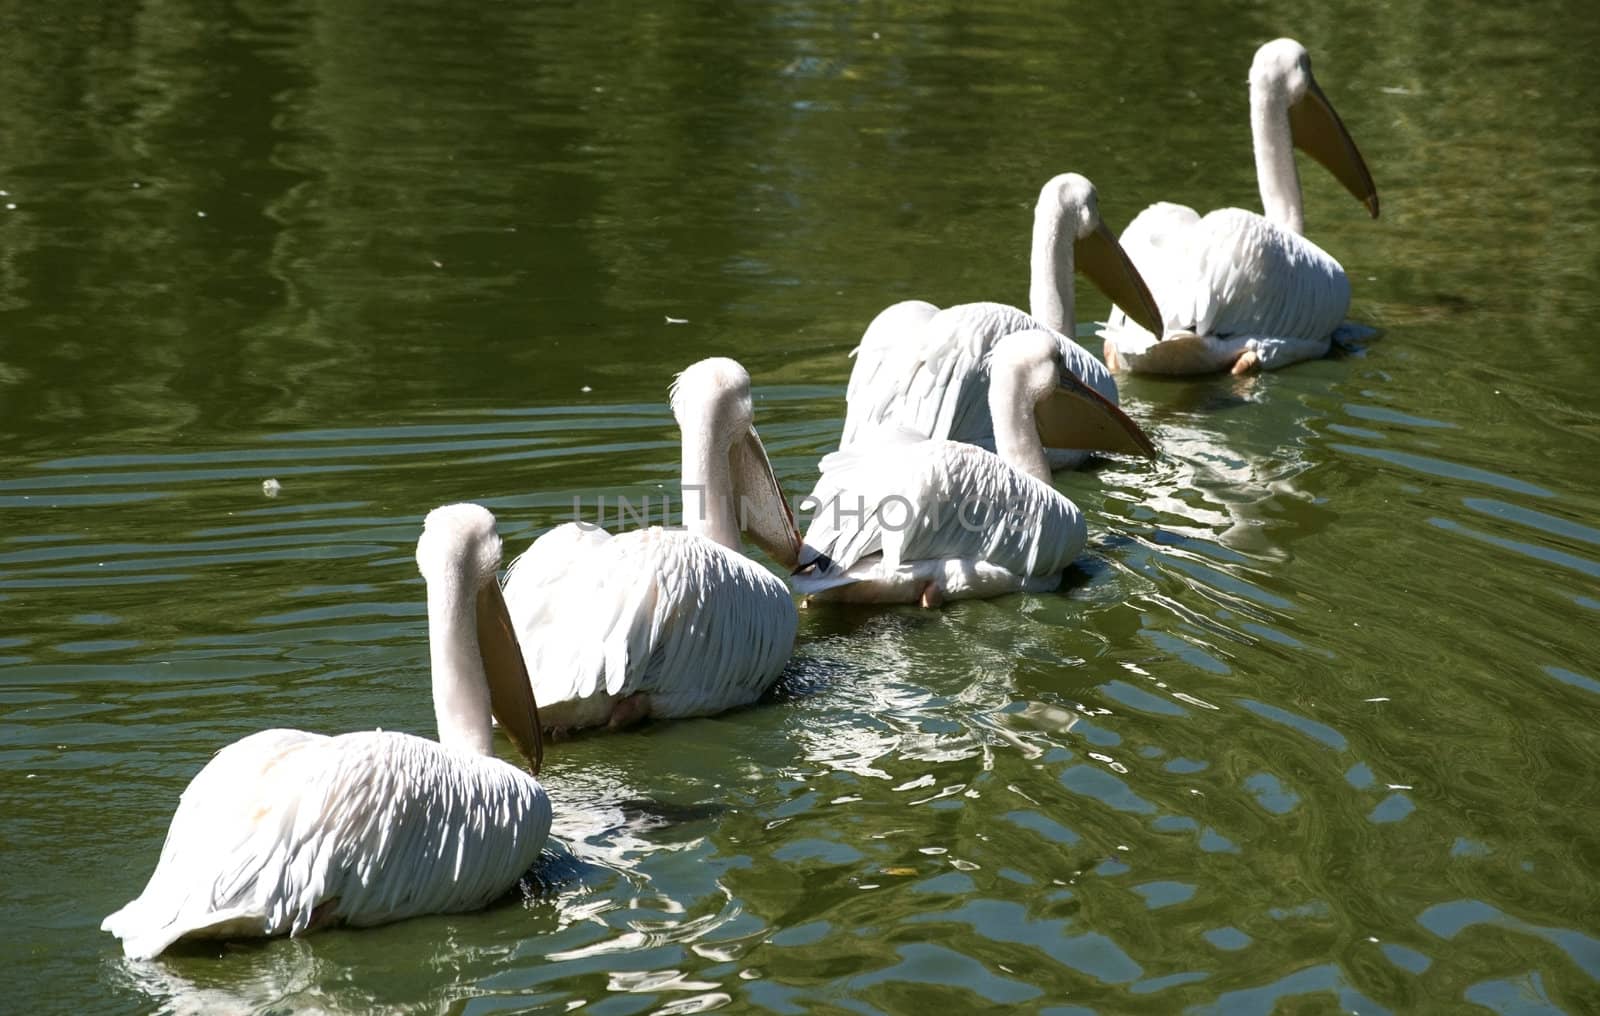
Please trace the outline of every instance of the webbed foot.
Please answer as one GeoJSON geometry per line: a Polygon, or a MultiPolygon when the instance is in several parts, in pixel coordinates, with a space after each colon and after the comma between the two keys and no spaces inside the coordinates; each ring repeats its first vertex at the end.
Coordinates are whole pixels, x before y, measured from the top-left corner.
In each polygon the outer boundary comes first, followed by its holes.
{"type": "Polygon", "coordinates": [[[645,693],[635,693],[619,700],[614,704],[608,723],[609,728],[615,730],[631,726],[649,717],[650,713],[650,699],[645,693]]]}

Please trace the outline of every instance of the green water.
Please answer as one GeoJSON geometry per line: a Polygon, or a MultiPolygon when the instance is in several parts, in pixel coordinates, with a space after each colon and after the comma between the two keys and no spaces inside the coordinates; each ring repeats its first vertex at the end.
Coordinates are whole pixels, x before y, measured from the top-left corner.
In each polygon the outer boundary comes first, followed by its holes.
{"type": "MultiPolygon", "coordinates": [[[[0,897],[0,986],[14,1012],[586,1011],[965,1012],[995,1006],[1059,1013],[1600,1012],[1600,494],[1600,349],[1591,333],[1600,307],[1600,22],[1586,4],[1316,4],[1297,18],[1245,2],[1172,12],[1126,4],[436,4],[63,3],[0,15],[0,897]],[[1325,172],[1303,162],[1309,233],[1351,270],[1355,318],[1383,330],[1363,350],[1260,378],[1127,382],[1123,400],[1164,448],[1158,464],[1115,463],[1057,480],[1088,514],[1092,542],[1066,592],[918,610],[811,609],[780,692],[757,709],[563,744],[546,761],[559,818],[537,885],[487,912],[127,963],[98,921],[142,888],[183,785],[219,746],[265,726],[432,731],[415,537],[429,507],[468,498],[491,506],[513,551],[570,514],[573,496],[656,494],[675,481],[677,434],[663,402],[672,373],[712,353],[738,356],[756,379],[758,424],[790,493],[804,492],[839,430],[849,351],[874,312],[897,298],[1024,300],[1031,205],[1042,180],[1069,169],[1089,175],[1114,228],[1151,200],[1254,205],[1244,78],[1255,45],[1295,34],[1372,167],[1385,212],[1374,224],[1325,172]]],[[[1083,286],[1077,317],[1103,317],[1106,301],[1083,286]]]]}

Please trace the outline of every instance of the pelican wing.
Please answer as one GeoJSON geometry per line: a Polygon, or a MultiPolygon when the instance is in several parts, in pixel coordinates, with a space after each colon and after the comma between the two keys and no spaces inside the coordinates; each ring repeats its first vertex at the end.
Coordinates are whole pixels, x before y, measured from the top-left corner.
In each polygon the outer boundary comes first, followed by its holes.
{"type": "Polygon", "coordinates": [[[937,440],[914,443],[902,436],[890,441],[845,450],[823,459],[823,476],[813,497],[817,503],[800,562],[815,569],[796,585],[810,592],[851,580],[843,573],[876,554],[890,567],[917,560],[980,560],[1020,575],[1043,575],[1062,570],[1081,550],[1086,537],[1084,518],[1072,502],[1051,487],[1007,465],[994,454],[964,443],[937,440]]]}
{"type": "MultiPolygon", "coordinates": [[[[1129,223],[1119,238],[1120,243],[1152,291],[1162,315],[1166,331],[1184,330],[1178,322],[1190,315],[1169,310],[1169,306],[1184,302],[1180,297],[1169,293],[1169,289],[1177,287],[1177,277],[1188,273],[1188,267],[1193,256],[1191,239],[1201,217],[1192,207],[1167,202],[1157,202],[1147,207],[1129,223]]],[[[1154,341],[1155,337],[1131,320],[1120,306],[1112,306],[1106,329],[1121,332],[1140,331],[1154,341]]]]}
{"type": "Polygon", "coordinates": [[[878,316],[864,338],[847,390],[846,420],[840,446],[852,445],[880,427],[906,428],[927,437],[948,437],[959,423],[966,422],[974,408],[986,409],[978,383],[986,350],[992,342],[975,330],[958,328],[964,306],[919,318],[909,313],[901,315],[909,324],[896,331],[893,343],[867,341],[879,327],[879,321],[905,304],[896,305],[878,316]]]}
{"type": "MultiPolygon", "coordinates": [[[[1046,328],[1040,321],[1012,306],[990,302],[961,304],[930,314],[932,304],[896,304],[879,315],[863,338],[847,390],[847,414],[840,447],[854,445],[879,428],[899,428],[927,437],[993,445],[993,428],[988,409],[988,353],[1001,338],[1016,331],[1046,328]],[[896,323],[896,328],[879,327],[887,317],[896,323]]],[[[1109,371],[1070,337],[1047,329],[1056,336],[1064,367],[1115,403],[1117,386],[1109,371]]]]}
{"type": "Polygon", "coordinates": [[[611,534],[593,525],[566,523],[545,533],[507,567],[502,589],[527,666],[537,702],[541,708],[605,693],[604,639],[594,633],[608,634],[617,627],[626,638],[632,624],[618,624],[619,612],[631,617],[640,604],[621,604],[598,596],[609,577],[594,567],[600,551],[612,542],[611,534]],[[578,607],[593,599],[613,607],[603,616],[579,611],[578,607]]]}
{"type": "Polygon", "coordinates": [[[918,341],[922,327],[939,311],[938,307],[925,301],[912,300],[896,303],[880,312],[868,326],[857,346],[849,355],[855,360],[846,392],[847,411],[845,434],[850,435],[859,430],[876,424],[866,422],[877,412],[881,412],[873,392],[892,389],[894,383],[885,372],[887,363],[893,361],[895,352],[906,345],[918,341]]]}
{"type": "MultiPolygon", "coordinates": [[[[1201,218],[1182,206],[1160,204],[1151,206],[1130,224],[1121,242],[1150,287],[1164,316],[1165,342],[1187,342],[1195,338],[1244,341],[1255,340],[1267,350],[1320,344],[1324,351],[1327,338],[1343,321],[1350,302],[1349,280],[1339,263],[1314,243],[1256,213],[1234,208],[1217,210],[1201,218]]],[[[1118,350],[1137,357],[1159,340],[1127,317],[1121,309],[1115,307],[1101,335],[1118,344],[1118,350]]],[[[1277,366],[1264,354],[1263,366],[1277,366]]]]}
{"type": "Polygon", "coordinates": [[[547,837],[551,816],[549,800],[536,780],[499,760],[452,749],[413,735],[378,731],[325,736],[277,728],[252,735],[221,749],[184,790],[155,870],[141,895],[105,919],[101,927],[120,938],[129,957],[152,958],[181,937],[295,934],[324,921],[371,925],[422,914],[467,910],[485,905],[511,887],[536,859],[547,837]]]}
{"type": "Polygon", "coordinates": [[[648,693],[654,717],[701,715],[753,701],[778,677],[792,650],[799,617],[785,584],[756,563],[707,539],[682,532],[655,528],[607,537],[593,530],[579,537],[572,523],[543,536],[507,573],[505,592],[542,713],[552,726],[603,723],[613,700],[637,693],[648,693]],[[555,547],[540,546],[555,537],[555,547]]]}

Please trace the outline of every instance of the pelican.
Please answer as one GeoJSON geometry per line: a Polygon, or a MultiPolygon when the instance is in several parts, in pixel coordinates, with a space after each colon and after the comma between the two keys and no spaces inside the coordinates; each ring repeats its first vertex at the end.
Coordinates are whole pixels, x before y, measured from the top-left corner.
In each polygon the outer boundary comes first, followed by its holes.
{"type": "Polygon", "coordinates": [[[683,531],[654,527],[613,535],[591,524],[569,522],[542,535],[507,570],[504,592],[548,728],[623,727],[648,717],[669,718],[705,715],[753,702],[776,680],[791,653],[798,622],[795,604],[784,582],[740,552],[742,528],[779,563],[794,567],[801,540],[754,425],[749,375],[732,359],[711,358],[684,369],[671,388],[670,402],[682,435],[683,531]]]}
{"type": "Polygon", "coordinates": [[[1152,288],[1163,314],[1163,326],[1155,329],[1115,308],[1102,331],[1106,362],[1114,369],[1173,374],[1271,369],[1327,354],[1333,333],[1344,320],[1350,301],[1350,284],[1341,264],[1305,237],[1301,189],[1292,149],[1296,145],[1323,165],[1377,218],[1380,209],[1374,182],[1356,146],[1313,77],[1306,49],[1287,38],[1267,43],[1257,51],[1250,72],[1251,125],[1257,177],[1265,215],[1228,207],[1200,217],[1191,207],[1162,202],[1147,207],[1123,232],[1121,243],[1152,288]]]}
{"type": "MultiPolygon", "coordinates": [[[[994,433],[987,402],[988,379],[986,355],[1000,338],[1017,331],[1041,328],[1055,337],[1061,367],[1114,404],[1118,401],[1117,383],[1106,368],[1074,340],[1074,269],[1079,269],[1116,303],[1133,308],[1136,319],[1156,328],[1161,318],[1143,280],[1099,216],[1096,189],[1084,176],[1071,173],[1055,176],[1042,187],[1035,209],[1031,257],[1030,314],[1005,304],[985,302],[956,305],[942,310],[924,301],[906,301],[889,306],[870,323],[853,355],[856,360],[847,388],[847,412],[840,448],[852,446],[882,426],[897,428],[928,437],[968,442],[994,448],[994,433]]],[[[1054,469],[1074,468],[1088,456],[1085,450],[1051,447],[1047,454],[1054,469]]]]}
{"type": "Polygon", "coordinates": [[[478,505],[460,504],[437,508],[427,516],[417,550],[417,562],[426,581],[432,685],[439,740],[380,730],[328,736],[289,729],[264,730],[222,748],[192,780],[181,797],[155,870],[141,895],[102,922],[131,958],[153,958],[179,939],[298,935],[336,922],[366,927],[417,915],[478,909],[507,891],[538,857],[549,832],[552,806],[535,776],[542,750],[537,710],[495,575],[502,553],[492,514],[478,505]],[[533,765],[529,773],[494,757],[492,748],[491,711],[533,765]]]}
{"type": "Polygon", "coordinates": [[[823,458],[821,478],[809,501],[816,514],[806,533],[794,587],[808,597],[863,602],[917,603],[930,608],[946,600],[1052,590],[1086,543],[1086,524],[1076,505],[1053,487],[1045,444],[1155,456],[1154,447],[1138,426],[1092,386],[1059,366],[1059,332],[1032,328],[1003,338],[990,353],[988,397],[998,455],[964,442],[926,438],[912,431],[889,430],[823,458]]]}

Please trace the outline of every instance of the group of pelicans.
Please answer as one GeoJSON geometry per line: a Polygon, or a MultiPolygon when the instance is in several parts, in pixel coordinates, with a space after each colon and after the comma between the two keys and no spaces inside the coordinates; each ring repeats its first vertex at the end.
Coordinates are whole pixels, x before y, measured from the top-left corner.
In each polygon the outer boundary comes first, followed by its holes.
{"type": "Polygon", "coordinates": [[[537,779],[545,732],[707,714],[755,701],[777,678],[793,648],[798,612],[789,585],[741,552],[744,535],[790,572],[794,589],[807,598],[923,604],[1055,587],[1086,541],[1083,515],[1050,481],[1094,451],[1155,456],[1153,443],[1118,407],[1113,370],[1182,373],[1268,369],[1324,354],[1349,305],[1349,283],[1340,265],[1305,237],[1294,146],[1321,162],[1376,217],[1377,193],[1359,153],[1315,80],[1305,48],[1285,38],[1261,46],[1250,71],[1251,128],[1264,215],[1229,207],[1206,215],[1166,202],[1147,207],[1116,240],[1099,218],[1094,187],[1075,173],[1050,179],[1035,206],[1029,313],[1001,304],[894,303],[872,320],[855,352],[840,450],[822,459],[810,526],[802,539],[754,427],[749,375],[732,359],[705,359],[679,374],[670,399],[682,436],[683,529],[650,528],[616,535],[573,522],[546,532],[497,579],[502,547],[489,511],[468,503],[429,512],[415,553],[425,584],[437,741],[381,730],[331,737],[280,728],[256,733],[220,750],[184,791],[156,868],[142,894],[103,921],[130,957],[153,958],[179,939],[299,934],[331,923],[362,925],[484,906],[513,886],[539,855],[550,829],[551,803],[537,779]],[[1105,364],[1074,342],[1073,272],[1080,270],[1116,303],[1103,329],[1105,364]],[[531,764],[525,771],[493,755],[495,720],[531,764]]]}

